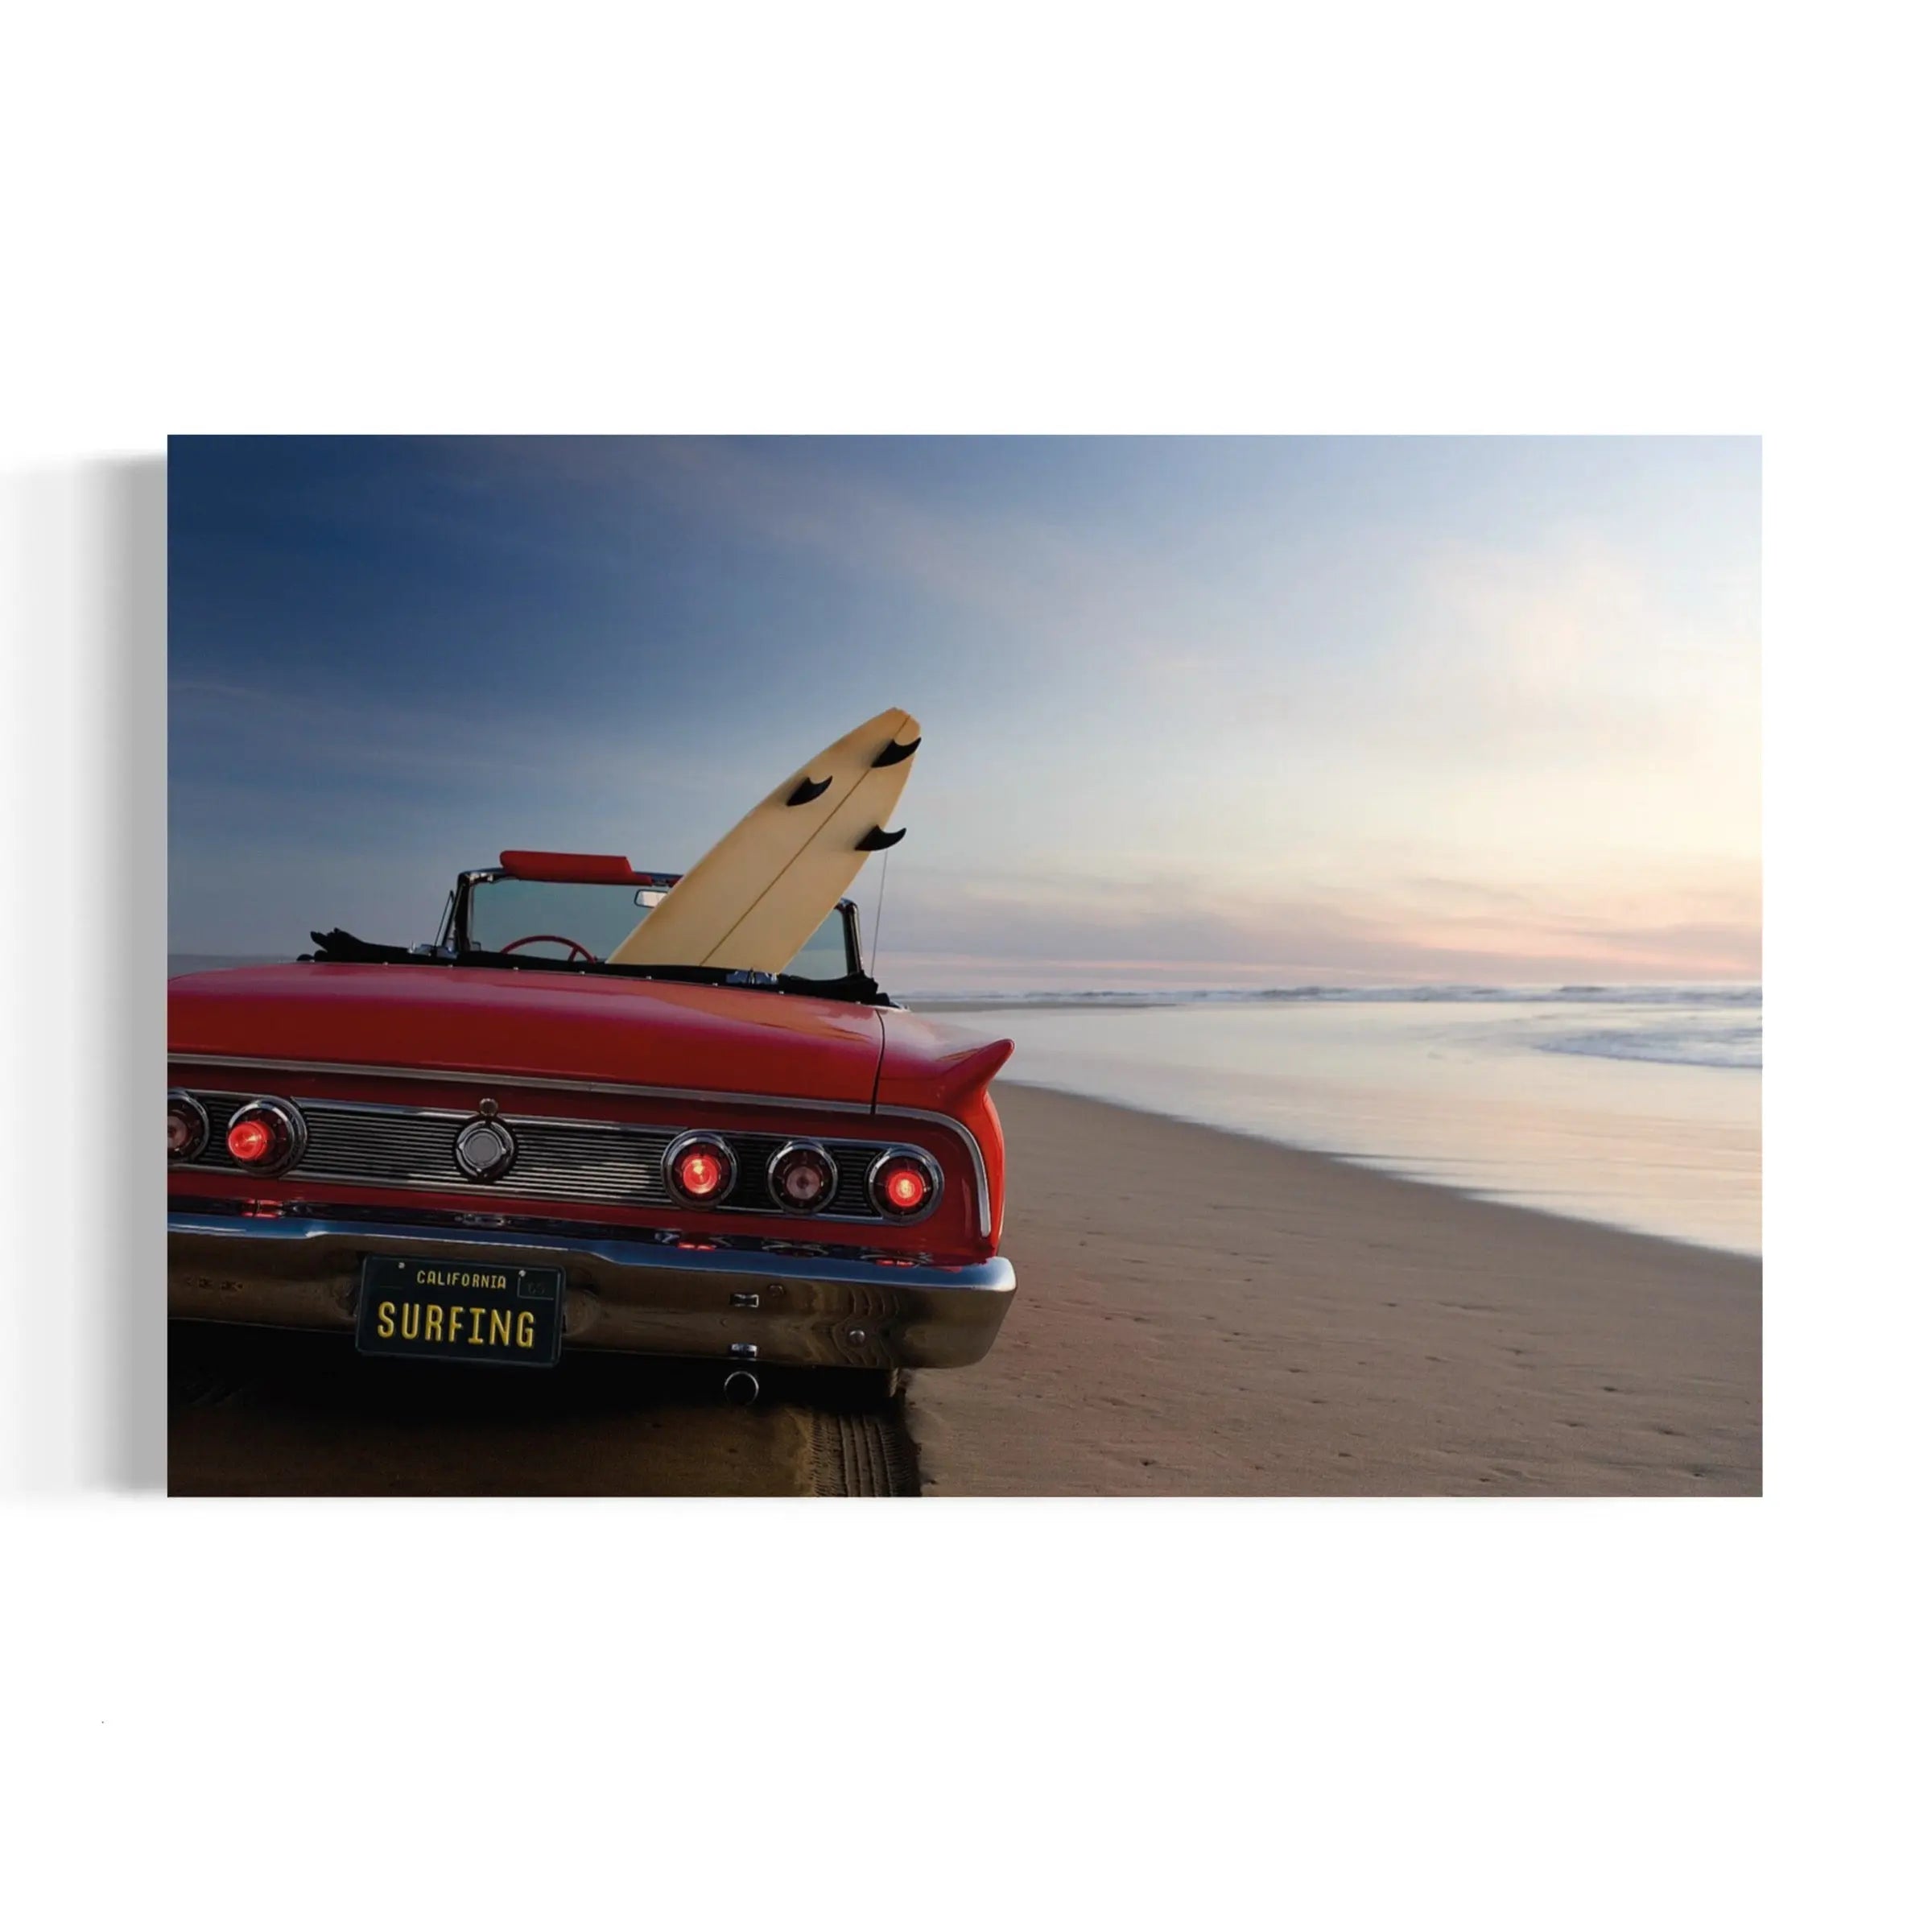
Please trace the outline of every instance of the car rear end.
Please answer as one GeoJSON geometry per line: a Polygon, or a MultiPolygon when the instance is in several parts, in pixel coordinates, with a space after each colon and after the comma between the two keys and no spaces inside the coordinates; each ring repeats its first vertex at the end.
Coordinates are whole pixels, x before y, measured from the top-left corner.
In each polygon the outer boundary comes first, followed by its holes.
{"type": "Polygon", "coordinates": [[[530,985],[427,966],[271,968],[250,984],[221,973],[174,983],[170,1074],[170,1313],[182,1318],[340,1331],[369,1353],[535,1367],[553,1364],[567,1347],[696,1357],[731,1368],[778,1364],[880,1372],[968,1364],[991,1347],[1013,1294],[1013,1270],[997,1253],[1003,1164],[987,1085],[1009,1047],[980,1041],[962,1062],[922,1042],[889,1052],[889,1026],[910,1016],[733,989],[530,985]]]}

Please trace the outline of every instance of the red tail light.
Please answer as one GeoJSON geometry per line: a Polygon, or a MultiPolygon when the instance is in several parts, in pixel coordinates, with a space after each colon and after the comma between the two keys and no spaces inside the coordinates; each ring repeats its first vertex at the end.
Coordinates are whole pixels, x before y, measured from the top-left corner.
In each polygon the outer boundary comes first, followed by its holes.
{"type": "Polygon", "coordinates": [[[812,1142],[791,1142],[781,1147],[774,1155],[767,1167],[768,1188],[773,1199],[781,1208],[797,1214],[816,1214],[829,1205],[837,1185],[837,1167],[824,1148],[812,1142]]]}
{"type": "Polygon", "coordinates": [[[902,1221],[920,1218],[936,1204],[941,1186],[939,1170],[928,1155],[914,1150],[902,1150],[886,1153],[874,1162],[869,1176],[869,1191],[876,1209],[886,1218],[902,1221]]]}
{"type": "Polygon", "coordinates": [[[275,1100],[251,1102],[234,1113],[226,1130],[225,1142],[229,1154],[239,1165],[255,1173],[274,1173],[295,1164],[306,1145],[306,1128],[299,1111],[275,1100]]]}
{"type": "Polygon", "coordinates": [[[170,1163],[193,1161],[206,1147],[211,1128],[204,1108],[192,1094],[177,1090],[169,1094],[167,1109],[167,1150],[170,1163]]]}
{"type": "Polygon", "coordinates": [[[663,1164],[667,1181],[674,1194],[687,1203],[696,1205],[716,1203],[729,1194],[736,1178],[736,1161],[728,1145],[709,1134],[692,1133],[682,1136],[666,1150],[663,1164]]]}

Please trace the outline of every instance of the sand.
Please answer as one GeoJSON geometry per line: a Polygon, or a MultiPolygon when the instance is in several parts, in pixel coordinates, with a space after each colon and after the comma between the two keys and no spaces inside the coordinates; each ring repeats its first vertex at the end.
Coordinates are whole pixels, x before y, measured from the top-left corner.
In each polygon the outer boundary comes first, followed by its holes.
{"type": "Polygon", "coordinates": [[[1761,1489],[1761,1264],[1755,1260],[1492,1203],[1239,1136],[1002,1081],[996,1092],[1009,1140],[1009,1203],[1005,1245],[1020,1278],[1018,1299],[992,1356],[973,1368],[910,1377],[906,1411],[927,1495],[1757,1495],[1761,1489]]]}

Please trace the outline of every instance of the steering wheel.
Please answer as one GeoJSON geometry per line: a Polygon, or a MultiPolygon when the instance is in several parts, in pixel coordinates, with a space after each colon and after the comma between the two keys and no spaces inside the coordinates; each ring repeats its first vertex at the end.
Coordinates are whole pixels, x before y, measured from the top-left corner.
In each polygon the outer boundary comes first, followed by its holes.
{"type": "Polygon", "coordinates": [[[588,963],[597,963],[597,956],[579,942],[565,935],[549,933],[539,933],[522,936],[506,944],[497,950],[504,953],[511,953],[525,946],[537,943],[547,942],[560,944],[568,948],[567,960],[580,956],[588,963]]]}

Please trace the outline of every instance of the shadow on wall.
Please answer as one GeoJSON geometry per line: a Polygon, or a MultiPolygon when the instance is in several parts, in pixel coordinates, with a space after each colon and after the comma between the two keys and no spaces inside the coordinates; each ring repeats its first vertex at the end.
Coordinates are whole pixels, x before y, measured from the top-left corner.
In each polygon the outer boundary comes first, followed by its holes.
{"type": "Polygon", "coordinates": [[[165,1076],[167,467],[155,456],[66,464],[8,477],[0,488],[1,576],[21,642],[12,673],[15,729],[23,742],[72,719],[76,737],[14,764],[16,889],[33,912],[24,927],[76,935],[32,1005],[13,1014],[15,1078],[36,1099],[30,1128],[43,1160],[7,1160],[8,1172],[60,1177],[37,1198],[16,1201],[16,1387],[9,1393],[8,1486],[31,1492],[163,1489],[166,1480],[165,1174],[157,1132],[150,1130],[165,1076]],[[51,798],[35,786],[50,768],[64,774],[51,798]]]}

